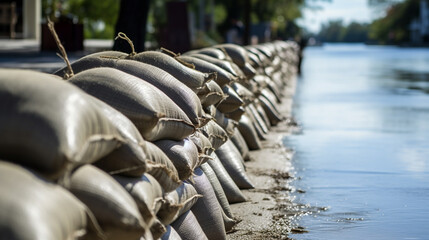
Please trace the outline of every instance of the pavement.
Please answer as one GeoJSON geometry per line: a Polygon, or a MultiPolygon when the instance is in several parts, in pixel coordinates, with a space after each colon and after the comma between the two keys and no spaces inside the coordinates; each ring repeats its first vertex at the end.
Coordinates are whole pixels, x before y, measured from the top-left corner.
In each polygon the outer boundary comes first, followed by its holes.
{"type": "MultiPolygon", "coordinates": [[[[52,73],[59,69],[64,67],[65,65],[64,61],[57,55],[57,52],[51,51],[40,51],[40,42],[32,39],[18,39],[14,40],[6,39],[0,39],[0,68],[13,68],[37,70],[43,72],[52,73]]],[[[113,45],[113,40],[100,40],[91,39],[87,40],[84,40],[84,51],[74,52],[68,52],[68,57],[71,62],[91,53],[111,49],[113,45]]]]}

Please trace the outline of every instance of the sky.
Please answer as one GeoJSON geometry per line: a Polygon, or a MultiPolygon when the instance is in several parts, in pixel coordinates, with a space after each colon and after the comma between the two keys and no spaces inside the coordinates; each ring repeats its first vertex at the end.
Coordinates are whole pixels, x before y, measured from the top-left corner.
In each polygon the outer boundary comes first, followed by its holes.
{"type": "Polygon", "coordinates": [[[352,21],[363,22],[369,22],[373,19],[377,17],[375,13],[368,5],[368,0],[331,0],[330,2],[324,1],[315,1],[314,5],[320,6],[322,8],[320,10],[316,10],[304,9],[304,18],[299,20],[299,24],[304,27],[311,32],[317,32],[320,30],[321,24],[330,20],[335,20],[342,19],[344,23],[348,23],[352,21]]]}

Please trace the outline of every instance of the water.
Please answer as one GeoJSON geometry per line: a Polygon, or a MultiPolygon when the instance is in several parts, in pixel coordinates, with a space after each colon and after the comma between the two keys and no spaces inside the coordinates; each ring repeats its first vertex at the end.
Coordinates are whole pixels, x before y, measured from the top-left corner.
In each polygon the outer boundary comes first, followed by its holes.
{"type": "Polygon", "coordinates": [[[296,193],[296,202],[308,205],[308,215],[301,217],[298,222],[300,226],[305,227],[308,233],[290,235],[294,239],[429,239],[429,49],[388,47],[357,45],[333,44],[318,48],[306,48],[303,66],[303,75],[299,80],[294,109],[294,116],[303,125],[303,133],[284,138],[285,146],[295,150],[294,163],[298,179],[294,184],[306,193],[296,193]]]}

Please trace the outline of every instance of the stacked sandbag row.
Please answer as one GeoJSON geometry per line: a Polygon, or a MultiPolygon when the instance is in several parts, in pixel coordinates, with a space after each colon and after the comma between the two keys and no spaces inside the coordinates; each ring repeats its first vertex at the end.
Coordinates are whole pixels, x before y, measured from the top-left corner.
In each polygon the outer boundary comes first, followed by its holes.
{"type": "MultiPolygon", "coordinates": [[[[0,140],[0,183],[7,194],[0,197],[0,238],[11,239],[158,239],[226,239],[226,234],[236,223],[229,204],[247,201],[240,190],[253,187],[245,172],[244,160],[248,158],[249,149],[260,149],[260,143],[270,126],[277,124],[282,119],[275,106],[281,99],[281,92],[288,80],[295,74],[297,47],[293,42],[280,42],[244,47],[226,44],[173,56],[155,51],[128,54],[109,51],[88,55],[71,64],[75,75],[66,81],[58,76],[22,70],[0,70],[0,130],[3,134],[0,140]]],[[[55,74],[64,75],[64,68],[55,74]]]]}

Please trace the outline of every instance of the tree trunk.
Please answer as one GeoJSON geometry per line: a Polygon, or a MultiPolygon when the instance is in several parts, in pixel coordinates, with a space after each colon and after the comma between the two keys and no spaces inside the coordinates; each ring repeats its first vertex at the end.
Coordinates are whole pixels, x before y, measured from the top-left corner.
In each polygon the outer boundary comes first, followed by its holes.
{"type": "MultiPolygon", "coordinates": [[[[146,28],[150,4],[150,0],[121,0],[120,6],[120,10],[118,18],[115,29],[115,36],[120,32],[125,33],[132,41],[134,45],[136,52],[141,52],[145,50],[145,46],[146,28]]],[[[121,51],[127,53],[131,52],[131,48],[128,43],[129,42],[119,39],[114,42],[113,50],[121,51]]]]}

